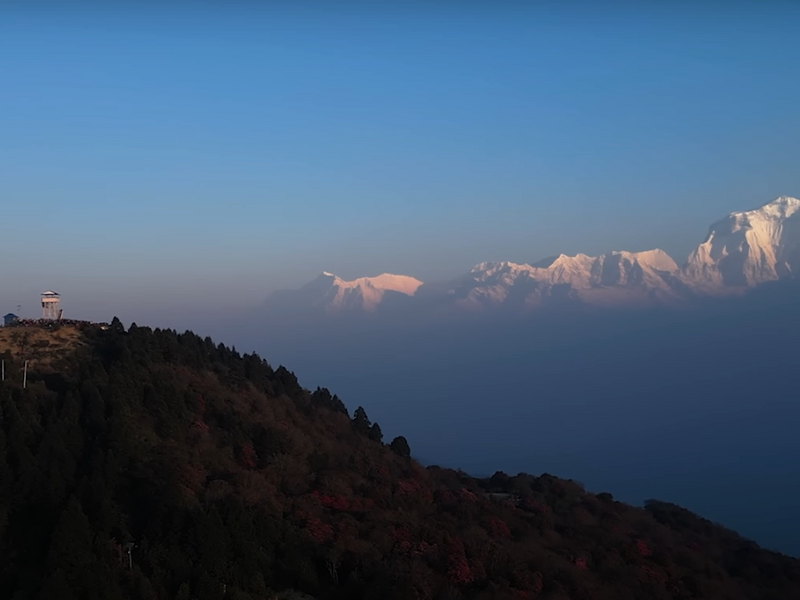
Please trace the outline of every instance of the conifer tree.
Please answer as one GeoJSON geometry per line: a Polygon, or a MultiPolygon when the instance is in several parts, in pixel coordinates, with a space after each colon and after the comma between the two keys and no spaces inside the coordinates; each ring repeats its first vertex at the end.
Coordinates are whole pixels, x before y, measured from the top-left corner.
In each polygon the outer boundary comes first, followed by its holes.
{"type": "Polygon", "coordinates": [[[377,423],[373,423],[369,430],[368,437],[372,440],[378,442],[382,442],[383,435],[380,427],[377,423]]]}
{"type": "Polygon", "coordinates": [[[410,457],[411,452],[409,444],[404,436],[398,436],[391,441],[390,448],[393,452],[399,456],[406,458],[410,457]]]}
{"type": "Polygon", "coordinates": [[[372,425],[366,413],[365,409],[361,406],[359,406],[354,413],[354,416],[352,420],[352,424],[355,430],[360,433],[368,436],[372,425]]]}

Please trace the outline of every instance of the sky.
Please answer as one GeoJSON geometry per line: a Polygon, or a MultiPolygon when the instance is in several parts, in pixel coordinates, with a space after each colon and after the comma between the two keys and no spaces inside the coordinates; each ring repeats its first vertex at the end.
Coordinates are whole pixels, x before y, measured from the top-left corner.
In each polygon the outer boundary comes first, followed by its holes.
{"type": "Polygon", "coordinates": [[[795,39],[800,7],[787,2],[519,3],[341,3],[334,10],[319,3],[169,3],[40,4],[8,1],[0,9],[0,314],[22,305],[23,317],[38,314],[38,293],[53,288],[64,297],[65,316],[106,320],[114,315],[166,325],[254,307],[275,289],[300,286],[325,269],[349,278],[395,271],[428,281],[453,278],[483,260],[534,261],[553,254],[663,248],[681,262],[714,221],[732,211],[754,208],[781,195],[800,195],[800,110],[800,48],[795,39]]]}

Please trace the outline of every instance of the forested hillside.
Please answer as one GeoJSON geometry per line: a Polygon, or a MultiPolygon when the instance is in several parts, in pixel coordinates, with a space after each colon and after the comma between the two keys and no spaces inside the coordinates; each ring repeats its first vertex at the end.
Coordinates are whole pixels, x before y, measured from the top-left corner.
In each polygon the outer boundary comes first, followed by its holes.
{"type": "Polygon", "coordinates": [[[800,598],[800,561],[765,550],[676,506],[655,501],[640,509],[614,501],[610,494],[589,494],[579,484],[549,476],[497,474],[485,480],[415,462],[405,439],[383,440],[380,428],[359,408],[350,415],[341,400],[326,389],[304,390],[290,371],[187,333],[133,326],[126,332],[117,320],[108,329],[84,327],[79,341],[55,360],[31,369],[26,390],[17,374],[20,358],[11,345],[3,353],[9,376],[0,386],[0,599],[260,600],[309,596],[320,599],[497,599],[560,598],[609,600],[686,598],[778,600],[800,598]]]}

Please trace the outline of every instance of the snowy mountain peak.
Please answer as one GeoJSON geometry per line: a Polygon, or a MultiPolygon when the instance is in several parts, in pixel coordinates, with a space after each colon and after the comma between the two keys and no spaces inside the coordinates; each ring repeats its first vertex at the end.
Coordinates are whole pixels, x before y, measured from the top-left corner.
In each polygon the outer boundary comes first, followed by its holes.
{"type": "Polygon", "coordinates": [[[790,217],[800,209],[800,200],[787,196],[782,196],[758,208],[746,211],[733,212],[725,219],[721,221],[732,220],[742,227],[749,225],[752,221],[779,221],[790,217]]]}
{"type": "Polygon", "coordinates": [[[731,290],[751,287],[764,282],[795,277],[800,267],[800,200],[787,196],[782,196],[754,210],[734,212],[711,226],[705,241],[692,252],[681,271],[682,280],[696,289],[708,293],[724,293],[731,290]]]}
{"type": "Polygon", "coordinates": [[[491,272],[506,271],[511,271],[526,270],[530,269],[530,265],[523,265],[508,261],[488,261],[479,263],[470,270],[470,273],[479,273],[483,274],[491,272]]]}
{"type": "Polygon", "coordinates": [[[620,257],[640,264],[659,271],[670,272],[674,272],[678,271],[678,266],[672,258],[667,253],[660,249],[653,249],[646,251],[638,252],[616,251],[612,252],[611,255],[620,257]]]}
{"type": "Polygon", "coordinates": [[[711,226],[705,241],[692,252],[681,268],[660,248],[639,252],[615,251],[597,256],[560,254],[529,264],[506,261],[488,261],[477,264],[467,273],[454,281],[426,286],[424,294],[417,294],[423,283],[412,277],[387,273],[346,281],[327,271],[299,290],[276,292],[268,302],[273,306],[281,305],[292,309],[309,308],[331,312],[346,310],[374,312],[389,298],[404,302],[403,298],[413,298],[415,305],[428,306],[432,297],[463,307],[504,306],[530,307],[568,303],[616,306],[673,304],[697,296],[736,293],[768,281],[797,278],[800,268],[800,199],[783,195],[756,209],[731,213],[711,226]]]}
{"type": "Polygon", "coordinates": [[[375,290],[388,291],[392,291],[411,296],[414,295],[423,282],[415,278],[408,276],[385,273],[374,277],[367,277],[361,278],[348,282],[341,282],[344,287],[353,287],[368,286],[375,290]]]}
{"type": "MultiPolygon", "coordinates": [[[[788,196],[780,196],[774,200],[756,209],[749,211],[745,211],[745,213],[749,212],[752,213],[759,212],[781,214],[784,216],[789,216],[798,210],[800,210],[800,199],[788,196]]],[[[732,213],[735,214],[745,214],[743,213],[732,213]]]]}
{"type": "Polygon", "coordinates": [[[373,277],[364,277],[349,281],[345,280],[325,270],[317,279],[298,290],[287,290],[274,293],[268,300],[268,306],[292,309],[315,309],[327,312],[338,312],[344,310],[353,309],[374,312],[388,294],[400,294],[412,297],[423,283],[412,277],[386,273],[373,277]]]}
{"type": "Polygon", "coordinates": [[[625,303],[625,298],[641,303],[674,298],[676,294],[670,285],[679,267],[664,251],[656,249],[643,252],[617,251],[595,257],[584,254],[554,256],[532,264],[519,264],[511,262],[484,262],[474,266],[466,276],[453,283],[449,293],[463,306],[480,306],[512,303],[528,306],[537,306],[557,298],[598,303],[625,303]]]}

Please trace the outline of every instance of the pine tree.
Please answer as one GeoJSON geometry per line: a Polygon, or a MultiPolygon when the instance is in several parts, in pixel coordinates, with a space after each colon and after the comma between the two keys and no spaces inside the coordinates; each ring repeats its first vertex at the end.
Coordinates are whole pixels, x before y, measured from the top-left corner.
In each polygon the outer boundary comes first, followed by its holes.
{"type": "Polygon", "coordinates": [[[125,329],[123,325],[116,315],[113,319],[108,330],[118,333],[124,333],[125,329]]]}
{"type": "Polygon", "coordinates": [[[50,575],[54,577],[53,584],[59,587],[63,585],[57,571],[63,573],[64,580],[75,596],[80,598],[92,596],[91,590],[95,589],[93,578],[97,560],[93,552],[92,527],[75,496],[71,496],[60,516],[53,533],[46,563],[50,575]]]}
{"type": "Polygon", "coordinates": [[[363,407],[359,406],[354,413],[354,416],[352,420],[352,424],[355,430],[360,433],[368,436],[372,425],[363,407]]]}
{"type": "Polygon", "coordinates": [[[399,456],[406,458],[410,457],[411,452],[409,444],[404,436],[398,436],[391,441],[390,448],[393,452],[399,456]]]}
{"type": "Polygon", "coordinates": [[[368,437],[372,440],[381,443],[383,436],[381,429],[378,423],[373,423],[369,430],[368,437]]]}

